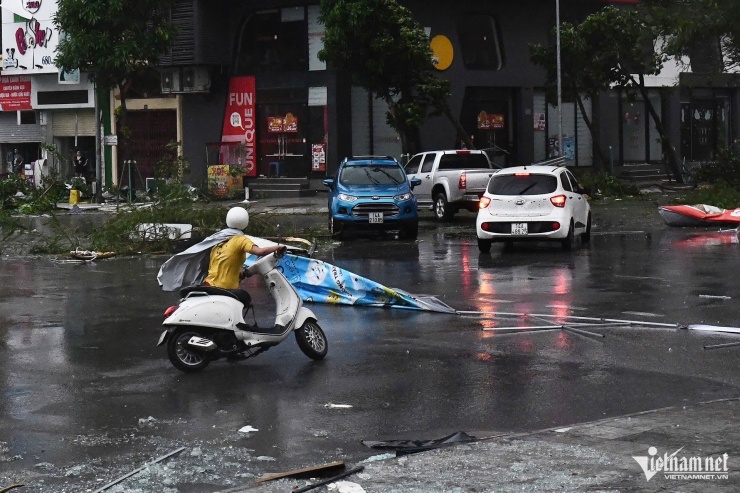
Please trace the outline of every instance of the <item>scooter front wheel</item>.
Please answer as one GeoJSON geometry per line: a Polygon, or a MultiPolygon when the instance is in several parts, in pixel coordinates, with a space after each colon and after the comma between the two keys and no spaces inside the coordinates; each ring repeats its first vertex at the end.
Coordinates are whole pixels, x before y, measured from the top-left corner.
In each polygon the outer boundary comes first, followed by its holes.
{"type": "Polygon", "coordinates": [[[312,320],[306,320],[302,326],[294,332],[299,347],[304,354],[310,358],[316,360],[321,360],[327,355],[328,349],[328,342],[324,333],[318,323],[312,320]]]}
{"type": "Polygon", "coordinates": [[[169,359],[173,366],[179,370],[188,373],[196,372],[202,370],[210,363],[210,359],[204,352],[193,349],[188,345],[188,341],[193,337],[202,337],[202,335],[191,330],[183,329],[177,329],[167,341],[167,351],[169,359]]]}

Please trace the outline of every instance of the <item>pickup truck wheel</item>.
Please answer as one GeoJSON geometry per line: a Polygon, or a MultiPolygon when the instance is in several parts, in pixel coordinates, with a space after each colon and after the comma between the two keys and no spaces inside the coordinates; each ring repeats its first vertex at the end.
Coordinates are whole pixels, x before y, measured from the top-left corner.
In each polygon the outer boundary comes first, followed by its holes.
{"type": "Polygon", "coordinates": [[[483,253],[489,253],[491,248],[492,241],[491,240],[478,238],[478,247],[480,252],[483,253]]]}
{"type": "Polygon", "coordinates": [[[454,214],[453,208],[447,201],[445,193],[441,192],[435,195],[434,204],[434,210],[435,218],[439,221],[447,221],[451,220],[454,214]]]}

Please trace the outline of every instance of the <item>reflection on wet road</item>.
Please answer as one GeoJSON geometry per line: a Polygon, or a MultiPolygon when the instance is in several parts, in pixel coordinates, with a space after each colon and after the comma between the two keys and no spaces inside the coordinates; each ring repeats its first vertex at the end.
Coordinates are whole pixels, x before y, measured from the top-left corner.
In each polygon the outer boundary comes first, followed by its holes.
{"type": "MultiPolygon", "coordinates": [[[[738,395],[737,360],[740,349],[704,352],[702,344],[733,341],[732,336],[697,333],[670,327],[614,326],[594,330],[607,336],[599,340],[563,330],[505,333],[483,330],[502,325],[492,312],[614,318],[677,324],[738,325],[740,255],[736,241],[702,240],[690,233],[670,231],[594,235],[591,246],[564,253],[556,244],[517,244],[512,252],[495,245],[490,254],[481,254],[467,228],[423,230],[417,243],[360,239],[333,245],[318,253],[319,258],[383,284],[417,294],[433,295],[457,309],[490,315],[449,315],[388,309],[311,305],[330,341],[327,360],[315,363],[304,356],[291,338],[257,358],[239,362],[215,362],[199,375],[184,375],[170,366],[163,349],[155,347],[163,312],[177,297],[159,290],[154,279],[163,258],[110,260],[79,265],[40,260],[2,260],[0,277],[0,439],[19,460],[0,464],[0,470],[44,462],[74,464],[97,457],[155,456],[153,448],[193,444],[250,449],[256,455],[278,458],[277,469],[374,454],[360,445],[361,439],[434,438],[455,430],[529,430],[563,425],[666,406],[738,395]],[[246,436],[236,431],[248,423],[260,431],[246,436]],[[156,427],[141,427],[138,420],[153,416],[156,427]],[[345,408],[327,407],[329,403],[350,405],[345,408]]],[[[247,280],[257,307],[257,318],[269,324],[272,307],[258,279],[247,280]]],[[[525,325],[531,322],[514,318],[505,324],[525,325]]]]}

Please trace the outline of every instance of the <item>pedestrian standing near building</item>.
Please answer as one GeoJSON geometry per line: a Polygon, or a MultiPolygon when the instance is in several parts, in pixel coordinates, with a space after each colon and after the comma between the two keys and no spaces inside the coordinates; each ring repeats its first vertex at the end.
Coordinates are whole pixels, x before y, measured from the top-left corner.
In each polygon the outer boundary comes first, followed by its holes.
{"type": "Polygon", "coordinates": [[[86,180],[88,160],[82,153],[80,150],[77,150],[75,157],[73,159],[74,172],[76,178],[81,178],[86,180]]]}
{"type": "Polygon", "coordinates": [[[24,172],[23,168],[24,162],[23,156],[17,148],[14,151],[12,170],[13,173],[23,177],[24,172]]]}

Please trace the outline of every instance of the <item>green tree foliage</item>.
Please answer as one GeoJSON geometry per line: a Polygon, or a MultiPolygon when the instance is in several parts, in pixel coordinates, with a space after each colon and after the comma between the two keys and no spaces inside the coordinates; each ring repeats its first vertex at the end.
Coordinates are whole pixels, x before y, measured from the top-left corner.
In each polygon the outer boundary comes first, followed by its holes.
{"type": "Polygon", "coordinates": [[[123,146],[126,133],[125,119],[126,113],[126,96],[133,77],[141,71],[156,64],[162,54],[167,51],[175,31],[169,19],[169,7],[174,0],[59,0],[54,22],[62,34],[56,53],[56,65],[61,69],[67,71],[78,69],[88,74],[96,84],[99,91],[106,92],[115,89],[119,90],[121,101],[121,110],[118,114],[119,145],[123,146]]]}
{"type": "Polygon", "coordinates": [[[719,72],[740,67],[740,2],[735,0],[645,0],[638,5],[646,17],[652,19],[657,33],[666,39],[664,49],[666,53],[679,59],[686,57],[700,58],[709,56],[717,59],[713,72],[719,72]]]}
{"type": "Polygon", "coordinates": [[[412,17],[410,11],[393,0],[320,0],[320,20],[325,26],[324,46],[318,55],[321,60],[351,75],[356,83],[387,103],[389,110],[387,115],[388,123],[399,133],[404,152],[415,152],[419,126],[428,113],[444,115],[451,119],[460,133],[461,128],[452,116],[448,104],[450,90],[448,81],[439,78],[433,73],[432,56],[428,37],[421,26],[412,17]]]}
{"type": "MultiPolygon", "coordinates": [[[[583,119],[592,135],[597,158],[594,164],[597,168],[602,169],[607,161],[602,151],[598,136],[593,127],[598,115],[594,115],[593,122],[585,108],[584,94],[593,101],[599,92],[609,89],[611,82],[609,71],[594,62],[586,39],[581,35],[578,26],[565,22],[560,27],[561,60],[565,62],[561,64],[562,99],[566,101],[572,101],[577,103],[583,119]]],[[[554,92],[557,82],[557,55],[555,38],[557,33],[554,27],[551,36],[553,41],[547,45],[530,44],[530,55],[532,62],[545,68],[546,72],[547,85],[549,89],[548,98],[552,101],[557,100],[554,92]]]]}
{"type": "MultiPolygon", "coordinates": [[[[658,47],[655,26],[640,9],[620,9],[613,7],[606,7],[588,16],[577,26],[566,25],[564,46],[572,57],[563,57],[563,62],[568,78],[567,84],[572,94],[577,88],[592,95],[610,86],[620,89],[630,97],[640,97],[645,104],[660,136],[664,156],[674,176],[681,182],[679,158],[662,123],[662,118],[649,99],[644,76],[659,74],[662,64],[671,56],[658,47]]],[[[555,50],[533,47],[534,61],[549,67],[554,64],[555,50]]]]}

